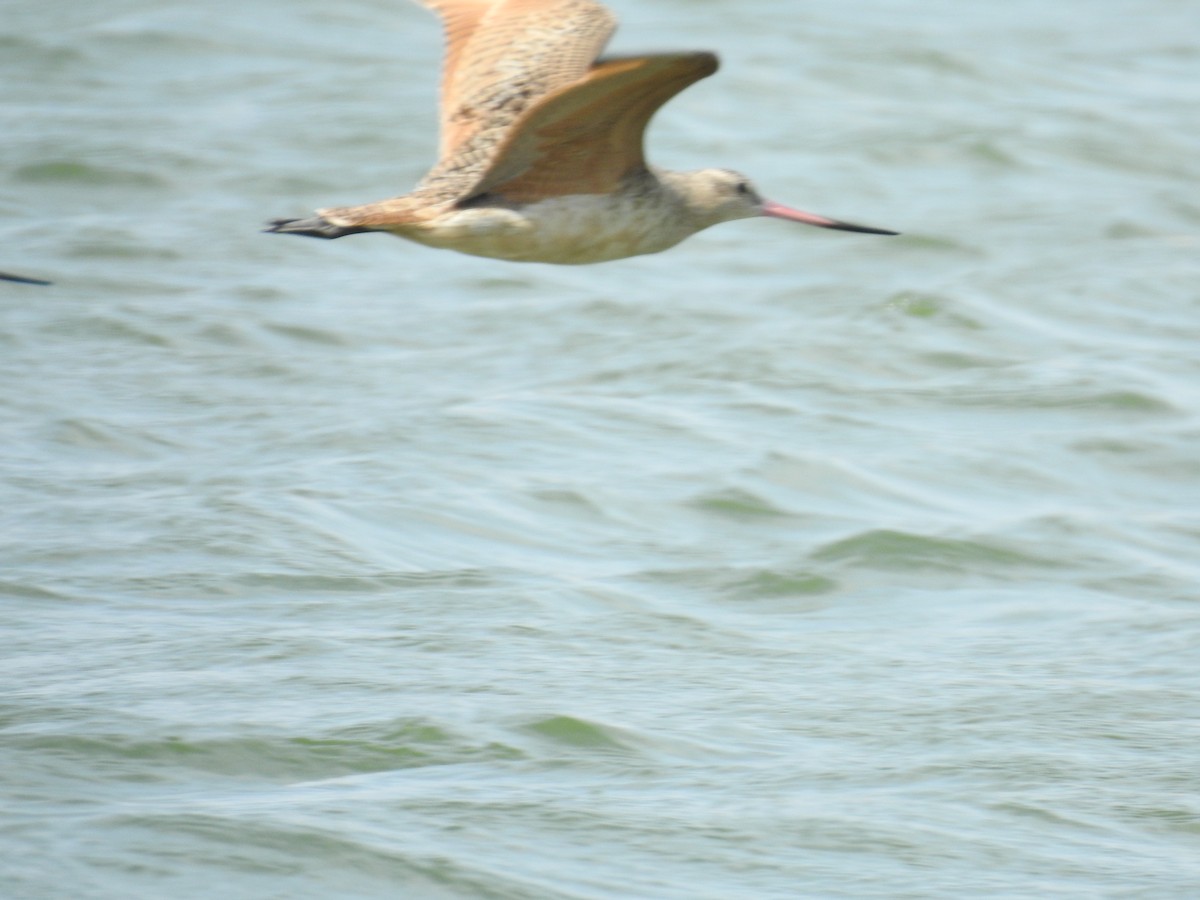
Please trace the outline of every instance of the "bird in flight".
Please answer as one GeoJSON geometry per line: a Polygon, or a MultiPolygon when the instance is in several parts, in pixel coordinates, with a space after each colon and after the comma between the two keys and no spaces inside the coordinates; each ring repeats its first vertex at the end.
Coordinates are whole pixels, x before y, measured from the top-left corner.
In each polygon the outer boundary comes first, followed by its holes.
{"type": "Polygon", "coordinates": [[[702,230],[722,222],[764,216],[846,231],[888,235],[897,233],[831,219],[764,199],[744,175],[720,167],[680,173],[649,166],[644,156],[644,133],[654,113],[681,90],[718,70],[717,56],[704,51],[599,58],[617,23],[610,10],[594,0],[420,0],[443,19],[445,50],[440,105],[439,160],[410,194],[357,206],[324,208],[311,218],[273,220],[266,231],[331,239],[364,232],[385,232],[436,248],[513,261],[586,264],[663,251],[702,230]]]}

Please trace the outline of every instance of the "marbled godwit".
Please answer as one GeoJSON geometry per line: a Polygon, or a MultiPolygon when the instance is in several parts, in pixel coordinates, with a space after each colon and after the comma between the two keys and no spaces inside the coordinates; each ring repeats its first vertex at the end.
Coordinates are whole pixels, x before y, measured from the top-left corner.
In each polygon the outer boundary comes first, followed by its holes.
{"type": "Polygon", "coordinates": [[[615,17],[600,3],[589,0],[420,0],[443,19],[446,42],[440,109],[440,150],[438,162],[410,194],[359,206],[321,209],[315,218],[274,220],[267,231],[331,239],[371,231],[386,232],[434,247],[514,261],[585,264],[662,251],[715,223],[767,215],[831,229],[878,234],[895,234],[795,210],[762,198],[746,178],[725,168],[673,173],[646,165],[642,136],[653,114],[674,95],[717,70],[717,56],[708,52],[683,52],[597,60],[615,27],[615,17]]]}

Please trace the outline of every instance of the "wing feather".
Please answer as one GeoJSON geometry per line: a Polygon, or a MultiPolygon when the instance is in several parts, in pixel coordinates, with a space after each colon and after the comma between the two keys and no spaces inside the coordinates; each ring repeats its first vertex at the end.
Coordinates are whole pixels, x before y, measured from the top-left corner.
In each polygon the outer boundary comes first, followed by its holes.
{"type": "Polygon", "coordinates": [[[419,0],[442,18],[446,44],[441,93],[439,162],[426,181],[478,172],[514,121],[537,99],[586,75],[616,27],[615,17],[601,4],[592,0],[419,0]]]}
{"type": "Polygon", "coordinates": [[[717,71],[717,57],[708,51],[619,58],[601,62],[584,78],[544,97],[518,120],[468,195],[494,194],[513,202],[532,202],[549,197],[573,194],[605,194],[617,190],[622,180],[646,168],[644,134],[649,121],[662,105],[693,83],[717,71]]]}

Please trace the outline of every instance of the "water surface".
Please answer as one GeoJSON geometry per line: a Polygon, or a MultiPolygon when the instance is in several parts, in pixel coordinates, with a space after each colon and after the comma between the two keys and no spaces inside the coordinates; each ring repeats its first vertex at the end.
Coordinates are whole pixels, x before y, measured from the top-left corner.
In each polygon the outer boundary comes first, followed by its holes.
{"type": "Polygon", "coordinates": [[[622,1],[616,50],[717,48],[724,68],[674,101],[651,129],[651,157],[667,167],[736,166],[783,203],[906,232],[889,240],[755,221],[724,225],[663,255],[575,269],[462,258],[377,235],[325,243],[258,234],[262,220],[404,191],[432,159],[438,27],[418,6],[386,0],[212,4],[7,2],[0,85],[5,120],[0,191],[1,270],[55,280],[51,288],[0,282],[0,611],[6,651],[0,658],[0,871],[12,898],[680,898],[1194,897],[1200,889],[1197,718],[1200,575],[1200,118],[1193,5],[1169,0],[963,5],[944,2],[622,1]]]}

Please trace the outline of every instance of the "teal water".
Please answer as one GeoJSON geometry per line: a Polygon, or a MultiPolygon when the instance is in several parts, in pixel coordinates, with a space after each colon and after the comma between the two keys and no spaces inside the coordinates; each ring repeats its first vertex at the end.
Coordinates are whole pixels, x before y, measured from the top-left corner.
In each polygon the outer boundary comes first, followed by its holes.
{"type": "Polygon", "coordinates": [[[715,48],[724,70],[680,96],[655,122],[650,156],[667,167],[736,166],[783,203],[905,232],[890,240],[756,221],[724,225],[661,255],[578,269],[507,264],[452,255],[376,235],[325,243],[258,234],[262,220],[388,196],[412,185],[432,157],[438,27],[419,7],[394,0],[202,4],[3,2],[0,41],[0,270],[54,280],[51,288],[0,282],[0,877],[10,898],[688,898],[1196,897],[1200,892],[1200,765],[1200,102],[1194,4],[1170,0],[956,5],[949,2],[613,1],[624,22],[613,49],[715,48]]]}

